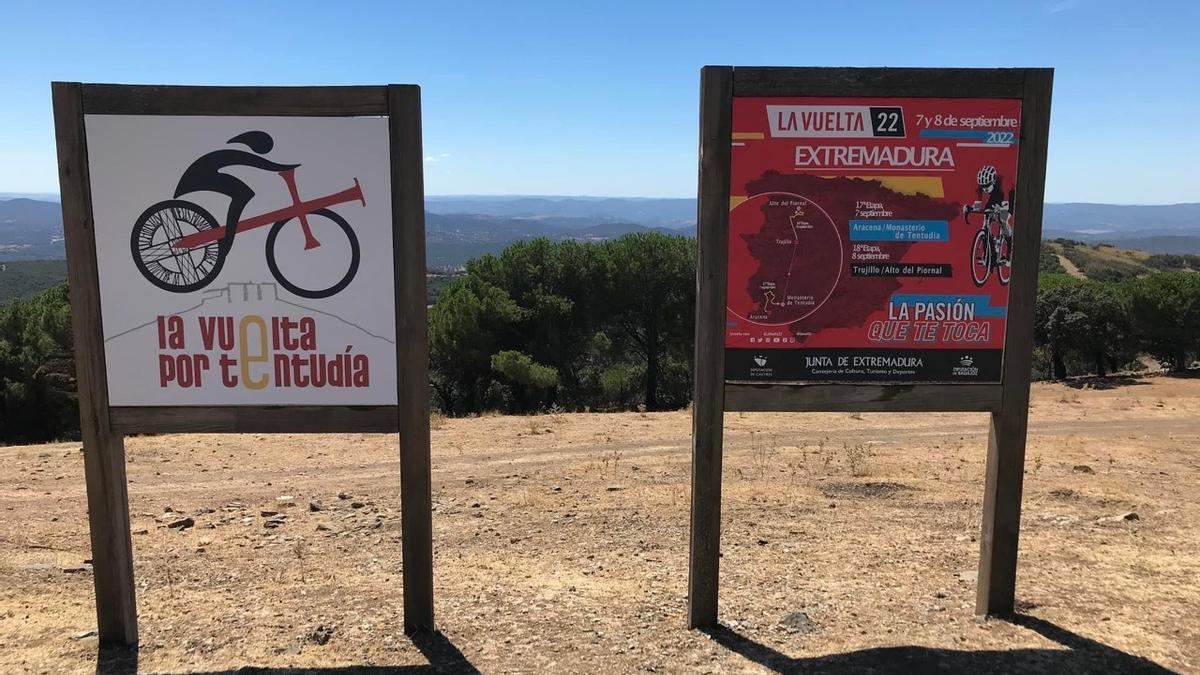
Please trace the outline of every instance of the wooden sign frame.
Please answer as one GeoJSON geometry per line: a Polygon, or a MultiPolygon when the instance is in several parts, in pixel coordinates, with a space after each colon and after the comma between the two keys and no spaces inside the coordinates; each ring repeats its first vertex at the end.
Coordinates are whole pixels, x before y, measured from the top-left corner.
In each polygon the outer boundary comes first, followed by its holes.
{"type": "Polygon", "coordinates": [[[1013,611],[1024,458],[1025,454],[1039,254],[1053,69],[789,68],[708,66],[701,73],[697,293],[694,382],[691,527],[688,598],[688,627],[696,628],[717,626],[723,419],[724,411],[810,412],[815,411],[975,411],[991,413],[976,607],[977,615],[1007,614],[1013,611]],[[1015,237],[1001,384],[754,384],[726,382],[724,364],[729,221],[731,181],[732,104],[734,97],[1006,98],[1022,100],[1014,217],[1020,235],[1015,237]]]}
{"type": "Polygon", "coordinates": [[[99,637],[101,644],[136,645],[138,633],[123,435],[127,434],[193,432],[263,433],[400,432],[404,621],[406,633],[433,628],[433,589],[423,172],[420,89],[413,85],[310,87],[233,87],[135,86],[54,81],[52,89],[77,375],[99,637]],[[314,406],[112,407],[109,402],[84,114],[326,117],[387,116],[389,130],[398,399],[397,406],[314,406]]]}

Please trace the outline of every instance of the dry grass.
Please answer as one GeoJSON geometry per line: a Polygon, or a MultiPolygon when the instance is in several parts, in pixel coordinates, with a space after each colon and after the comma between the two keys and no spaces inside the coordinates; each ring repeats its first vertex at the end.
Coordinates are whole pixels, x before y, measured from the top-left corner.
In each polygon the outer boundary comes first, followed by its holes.
{"type": "MultiPolygon", "coordinates": [[[[972,570],[976,567],[987,427],[985,414],[864,415],[851,421],[843,414],[727,414],[720,614],[730,631],[715,638],[685,630],[691,417],[679,413],[571,414],[436,420],[433,433],[435,560],[438,625],[470,662],[484,672],[698,672],[892,670],[978,672],[1123,672],[1155,663],[1180,672],[1200,672],[1200,508],[1194,493],[1200,478],[1200,381],[1153,377],[1142,384],[1080,392],[1061,385],[1035,385],[1027,466],[1017,601],[1035,618],[1023,624],[974,620],[972,570]],[[1138,521],[1102,520],[1132,510],[1138,521]]],[[[126,441],[142,640],[138,668],[150,671],[227,671],[247,666],[278,668],[424,665],[428,658],[402,635],[397,440],[394,435],[140,436],[126,441]],[[196,527],[177,532],[158,520],[166,507],[195,517],[196,527]],[[281,527],[264,527],[267,508],[287,515],[281,527]],[[278,508],[279,495],[295,495],[296,507],[278,508]]],[[[96,672],[96,638],[70,639],[94,627],[91,572],[68,572],[89,557],[81,460],[77,444],[0,448],[0,672],[96,672]]]]}

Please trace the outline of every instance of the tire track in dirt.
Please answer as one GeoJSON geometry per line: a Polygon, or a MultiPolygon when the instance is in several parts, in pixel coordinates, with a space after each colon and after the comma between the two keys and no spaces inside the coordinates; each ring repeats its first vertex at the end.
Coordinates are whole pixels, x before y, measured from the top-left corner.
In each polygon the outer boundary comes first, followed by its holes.
{"type": "MultiPolygon", "coordinates": [[[[599,462],[605,454],[620,453],[621,461],[649,460],[675,454],[680,465],[690,462],[690,442],[664,443],[658,438],[652,445],[639,441],[578,444],[572,447],[547,450],[525,447],[498,447],[488,456],[471,455],[461,458],[447,456],[435,446],[432,474],[434,487],[470,478],[477,481],[501,478],[516,469],[528,471],[541,467],[592,458],[599,462]]],[[[892,426],[834,430],[768,431],[727,430],[725,434],[726,453],[734,452],[749,444],[780,446],[815,445],[824,438],[833,443],[873,443],[884,446],[920,445],[919,440],[956,437],[979,440],[981,452],[987,435],[986,423],[982,419],[975,430],[892,426]]],[[[364,464],[283,467],[264,469],[237,469],[237,481],[245,493],[293,490],[314,493],[330,493],[352,485],[375,483],[383,476],[394,476],[397,497],[399,493],[398,459],[364,464]],[[286,478],[287,486],[266,486],[286,478]]],[[[1200,420],[1186,419],[1153,420],[1140,418],[1065,423],[1054,420],[1030,420],[1030,438],[1127,433],[1156,436],[1177,432],[1200,433],[1200,420]]],[[[130,484],[130,497],[136,499],[165,495],[177,500],[193,499],[198,495],[225,492],[229,485],[229,477],[219,475],[210,480],[168,481],[130,484]]],[[[0,498],[28,504],[54,500],[59,497],[28,489],[2,491],[0,498]]]]}

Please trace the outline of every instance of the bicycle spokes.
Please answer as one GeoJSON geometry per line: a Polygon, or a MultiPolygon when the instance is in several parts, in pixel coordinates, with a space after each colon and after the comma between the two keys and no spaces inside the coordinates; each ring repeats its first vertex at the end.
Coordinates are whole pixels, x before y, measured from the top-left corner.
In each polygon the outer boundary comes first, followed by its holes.
{"type": "Polygon", "coordinates": [[[267,261],[270,272],[283,287],[296,295],[312,298],[329,297],[347,286],[356,274],[360,257],[358,241],[348,222],[327,207],[351,201],[366,202],[357,177],[352,188],[306,201],[300,198],[293,169],[280,172],[292,199],[291,206],[243,219],[226,229],[201,207],[188,201],[172,199],[151,206],[135,222],[130,243],[134,263],[146,279],[161,289],[177,293],[193,292],[209,284],[218,274],[231,248],[234,234],[240,235],[255,228],[273,225],[267,238],[267,261]],[[287,224],[298,220],[299,228],[287,224]]]}
{"type": "Polygon", "coordinates": [[[143,275],[157,287],[174,292],[186,292],[200,288],[207,284],[216,273],[224,259],[217,241],[191,248],[180,246],[180,242],[191,235],[216,229],[216,222],[198,206],[177,199],[153,205],[138,219],[131,237],[131,247],[135,263],[143,275]]]}

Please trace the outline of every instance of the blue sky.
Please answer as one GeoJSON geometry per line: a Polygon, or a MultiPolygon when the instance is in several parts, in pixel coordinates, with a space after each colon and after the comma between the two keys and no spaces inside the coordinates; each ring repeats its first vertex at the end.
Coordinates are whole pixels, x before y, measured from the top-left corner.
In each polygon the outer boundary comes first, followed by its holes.
{"type": "Polygon", "coordinates": [[[188,84],[345,84],[418,83],[423,89],[427,193],[524,195],[695,196],[698,74],[704,64],[890,66],[1050,66],[1056,69],[1047,200],[1140,203],[1200,202],[1200,27],[1200,3],[1108,0],[1038,0],[999,2],[719,2],[338,2],[16,2],[0,7],[0,192],[57,192],[49,81],[188,84]]]}

